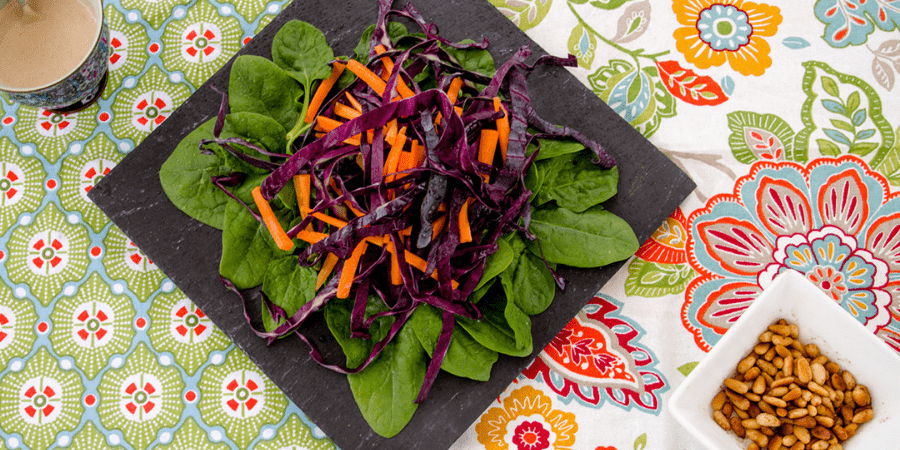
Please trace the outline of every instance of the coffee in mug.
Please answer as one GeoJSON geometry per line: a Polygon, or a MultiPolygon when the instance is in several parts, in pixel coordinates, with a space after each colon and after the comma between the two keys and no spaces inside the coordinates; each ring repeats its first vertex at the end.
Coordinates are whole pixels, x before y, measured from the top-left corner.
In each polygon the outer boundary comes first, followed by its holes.
{"type": "Polygon", "coordinates": [[[25,104],[53,109],[60,109],[78,105],[99,95],[98,87],[107,70],[108,47],[108,32],[103,21],[102,0],[28,0],[24,6],[16,0],[10,0],[0,11],[0,90],[6,91],[13,99],[25,104]]]}

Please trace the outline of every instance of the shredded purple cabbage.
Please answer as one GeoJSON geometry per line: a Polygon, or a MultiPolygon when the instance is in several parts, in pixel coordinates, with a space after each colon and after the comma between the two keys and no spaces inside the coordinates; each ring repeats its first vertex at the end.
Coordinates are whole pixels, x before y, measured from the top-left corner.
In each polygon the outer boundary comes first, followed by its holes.
{"type": "MultiPolygon", "coordinates": [[[[387,336],[373,345],[372,352],[361,365],[352,369],[325,362],[313,343],[297,330],[304,321],[337,295],[338,276],[334,276],[311,299],[290,316],[263,296],[263,304],[279,325],[272,331],[252,330],[270,341],[294,332],[309,346],[312,358],[325,367],[344,374],[360,372],[381,353],[420,304],[432,305],[442,311],[442,327],[417,402],[425,400],[450,345],[456,316],[481,320],[480,310],[469,299],[484,272],[486,258],[497,250],[497,240],[506,232],[527,230],[530,218],[529,191],[524,184],[525,176],[537,153],[527,154],[528,145],[535,137],[528,128],[539,129],[541,136],[572,137],[594,152],[598,164],[610,168],[616,162],[600,145],[574,130],[556,126],[540,118],[532,108],[525,77],[541,64],[575,66],[575,58],[539,57],[533,66],[525,64],[532,51],[523,46],[490,77],[462,68],[441,46],[484,49],[488,43],[455,44],[439,36],[436,25],[427,22],[411,4],[400,10],[391,10],[391,0],[379,0],[379,13],[370,43],[370,68],[380,71],[381,61],[375,57],[374,45],[383,44],[394,64],[382,96],[358,80],[334,94],[320,109],[320,114],[333,115],[334,105],[348,92],[362,104],[361,115],[318,137],[313,129],[295,143],[290,155],[271,152],[239,138],[220,139],[228,100],[224,100],[214,128],[215,138],[201,145],[217,144],[251,166],[271,172],[260,185],[263,197],[271,201],[298,173],[311,175],[313,198],[312,211],[347,220],[347,225],[339,229],[320,223],[311,213],[287,232],[293,238],[310,227],[329,236],[296,252],[299,266],[317,266],[329,252],[340,258],[335,274],[362,240],[387,236],[396,253],[411,255],[426,262],[424,273],[401,257],[397,258],[402,284],[392,286],[385,277],[392,258],[385,245],[370,245],[366,255],[360,259],[353,287],[350,332],[352,337],[370,338],[369,327],[377,317],[393,316],[394,321],[387,336]],[[383,168],[389,149],[384,143],[384,127],[393,121],[407,128],[407,138],[425,145],[425,162],[402,172],[402,177],[384,177],[383,168]],[[478,134],[505,114],[494,110],[493,97],[499,97],[509,117],[510,131],[505,162],[488,164],[477,161],[478,134]],[[388,37],[387,24],[391,15],[412,19],[425,36],[404,36],[402,49],[388,37]],[[458,214],[467,202],[473,242],[460,243],[458,214]],[[430,68],[440,89],[422,90],[412,79],[430,68]],[[463,90],[455,106],[444,91],[454,76],[464,80],[463,90]],[[366,306],[372,294],[385,305],[385,312],[366,317],[366,306]],[[391,101],[400,80],[415,92],[410,98],[391,101]],[[359,147],[344,142],[356,135],[363,136],[359,147]],[[252,156],[231,147],[239,144],[260,156],[252,156]],[[435,222],[446,216],[442,231],[435,233],[435,222]],[[374,129],[372,144],[365,137],[374,129]],[[474,86],[485,86],[479,93],[474,86]]],[[[214,184],[240,202],[228,189],[240,181],[239,174],[215,178],[214,184]]],[[[221,279],[225,286],[244,297],[227,279],[221,279]]],[[[559,286],[564,287],[564,279],[551,270],[559,286]]],[[[244,312],[249,323],[248,302],[244,300],[244,312]]]]}

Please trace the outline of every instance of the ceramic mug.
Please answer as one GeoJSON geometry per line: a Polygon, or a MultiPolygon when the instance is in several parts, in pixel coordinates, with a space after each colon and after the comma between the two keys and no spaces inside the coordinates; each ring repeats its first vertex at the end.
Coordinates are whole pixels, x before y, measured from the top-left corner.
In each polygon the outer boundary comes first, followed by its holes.
{"type": "Polygon", "coordinates": [[[80,64],[61,78],[47,84],[37,86],[19,87],[5,86],[0,79],[0,91],[5,92],[12,100],[22,104],[60,112],[72,112],[86,108],[99,98],[105,86],[107,78],[110,47],[109,42],[109,32],[104,16],[102,0],[81,0],[96,19],[97,26],[90,32],[93,43],[92,50],[82,58],[80,64]]]}

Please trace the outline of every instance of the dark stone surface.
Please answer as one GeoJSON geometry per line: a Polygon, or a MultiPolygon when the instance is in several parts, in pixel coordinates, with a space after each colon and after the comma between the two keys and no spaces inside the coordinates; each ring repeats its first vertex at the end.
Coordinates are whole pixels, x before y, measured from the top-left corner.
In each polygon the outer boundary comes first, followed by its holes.
{"type": "MultiPolygon", "coordinates": [[[[283,339],[270,347],[248,330],[238,298],[222,286],[217,277],[221,232],[196,222],[174,207],[163,192],[158,177],[159,169],[180,140],[194,128],[216,114],[221,98],[210,86],[226,90],[230,61],[136,148],[90,193],[92,200],[144,251],[184,293],[190,297],[341,449],[442,449],[450,446],[606,282],[622,267],[621,263],[596,270],[562,269],[570,284],[565,293],[559,293],[549,310],[533,318],[534,354],[527,358],[501,357],[493,369],[491,381],[484,383],[465,380],[441,373],[427,399],[404,430],[391,440],[373,434],[357,409],[344,376],[322,369],[309,357],[305,346],[296,338],[283,339]]],[[[578,129],[599,142],[619,160],[620,192],[606,206],[631,224],[643,243],[696,186],[687,176],[565,69],[550,68],[535,70],[529,82],[536,111],[550,121],[578,129]]],[[[530,44],[535,56],[545,53],[486,1],[414,0],[415,4],[427,19],[438,24],[442,36],[455,40],[488,38],[496,62],[503,62],[523,44],[530,44]]],[[[310,22],[325,33],[336,54],[352,55],[361,31],[375,20],[378,2],[371,0],[329,1],[321,0],[296,0],[240,52],[270,57],[271,38],[285,21],[296,18],[310,22]]],[[[324,326],[310,333],[328,333],[324,326]]]]}

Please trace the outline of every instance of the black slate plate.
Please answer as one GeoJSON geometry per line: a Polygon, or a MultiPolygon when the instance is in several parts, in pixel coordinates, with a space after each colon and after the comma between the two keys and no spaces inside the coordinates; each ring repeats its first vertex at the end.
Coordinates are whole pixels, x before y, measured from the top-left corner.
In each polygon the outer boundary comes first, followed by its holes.
{"type": "MultiPolygon", "coordinates": [[[[268,375],[341,449],[447,449],[607,281],[622,267],[622,263],[595,270],[561,270],[570,283],[565,293],[559,293],[549,310],[533,318],[534,354],[527,358],[500,357],[493,370],[490,382],[483,383],[461,379],[441,373],[427,399],[404,430],[391,440],[374,435],[357,409],[344,376],[323,369],[313,362],[299,338],[284,339],[269,347],[248,330],[238,298],[222,286],[217,277],[221,232],[196,222],[173,206],[163,192],[158,177],[159,169],[181,139],[194,128],[216,114],[221,98],[209,85],[226,90],[230,61],[138,146],[90,194],[91,199],[268,375]]],[[[620,179],[619,194],[605,205],[631,224],[643,243],[696,186],[688,177],[564,68],[538,69],[529,79],[535,110],[549,121],[576,128],[600,142],[619,162],[620,179]]],[[[377,18],[376,0],[296,0],[239,53],[270,57],[271,39],[283,23],[296,18],[312,23],[325,33],[336,54],[352,55],[362,30],[377,18]]],[[[535,57],[545,52],[486,1],[413,0],[426,19],[439,25],[441,35],[454,40],[488,38],[495,61],[503,62],[523,44],[530,44],[535,57]]],[[[324,336],[328,331],[323,327],[309,334],[324,336]]],[[[330,354],[331,361],[343,362],[339,355],[330,354]]]]}

